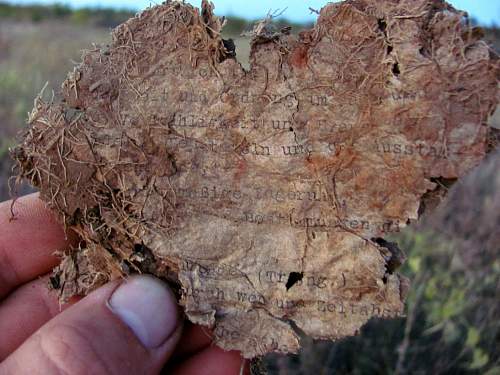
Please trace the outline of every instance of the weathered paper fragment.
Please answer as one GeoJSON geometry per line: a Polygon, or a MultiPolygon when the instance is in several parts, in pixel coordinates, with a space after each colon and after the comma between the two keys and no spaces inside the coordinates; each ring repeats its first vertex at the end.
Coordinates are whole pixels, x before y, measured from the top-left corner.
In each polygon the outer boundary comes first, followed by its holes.
{"type": "Polygon", "coordinates": [[[67,227],[77,231],[86,242],[67,257],[51,279],[63,299],[75,294],[84,294],[114,278],[136,272],[153,273],[178,285],[181,302],[190,321],[214,328],[216,344],[226,349],[239,349],[248,358],[274,351],[295,353],[299,348],[297,328],[316,338],[335,339],[354,334],[372,317],[394,317],[402,314],[407,281],[394,271],[404,260],[403,252],[383,238],[411,223],[445,187],[482,161],[488,148],[487,118],[497,106],[499,63],[486,44],[476,40],[463,15],[442,1],[415,0],[383,1],[351,0],[323,7],[316,26],[297,37],[273,31],[264,23],[255,29],[249,72],[236,61],[231,43],[221,38],[222,21],[213,15],[213,6],[204,0],[201,11],[176,0],[149,9],[113,30],[113,43],[84,52],[83,61],[64,81],[61,102],[36,101],[24,142],[15,152],[22,176],[40,188],[42,198],[59,214],[67,227]]]}

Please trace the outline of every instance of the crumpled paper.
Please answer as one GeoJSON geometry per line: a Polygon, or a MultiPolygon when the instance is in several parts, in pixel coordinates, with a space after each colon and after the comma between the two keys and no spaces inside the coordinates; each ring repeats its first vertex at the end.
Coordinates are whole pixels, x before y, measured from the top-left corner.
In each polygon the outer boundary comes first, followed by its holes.
{"type": "Polygon", "coordinates": [[[497,105],[499,62],[485,43],[476,38],[463,14],[439,0],[349,0],[322,8],[316,26],[295,36],[273,28],[268,19],[254,28],[249,71],[238,63],[232,43],[221,38],[222,20],[213,15],[213,5],[204,0],[201,10],[175,0],[150,8],[113,30],[113,44],[89,49],[62,86],[62,100],[36,100],[23,143],[14,152],[21,176],[40,188],[42,199],[59,214],[66,227],[77,232],[85,241],[66,255],[50,282],[64,300],[75,294],[86,294],[107,281],[133,273],[152,273],[175,284],[187,317],[193,322],[213,328],[215,343],[225,349],[237,349],[248,359],[271,352],[297,352],[300,331],[317,338],[334,340],[356,334],[369,319],[401,316],[408,282],[395,272],[405,255],[386,238],[411,223],[455,181],[486,157],[489,130],[485,122],[497,105]]]}

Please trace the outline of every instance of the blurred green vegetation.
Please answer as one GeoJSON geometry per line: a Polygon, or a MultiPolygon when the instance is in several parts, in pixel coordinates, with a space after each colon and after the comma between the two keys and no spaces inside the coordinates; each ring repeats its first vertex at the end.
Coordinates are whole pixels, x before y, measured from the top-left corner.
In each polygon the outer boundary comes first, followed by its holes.
{"type": "MultiPolygon", "coordinates": [[[[391,320],[372,320],[362,330],[360,335],[334,343],[314,341],[303,337],[304,349],[296,356],[270,356],[264,361],[272,374],[475,374],[500,375],[500,303],[500,262],[497,258],[500,248],[500,157],[498,154],[453,190],[450,201],[442,207],[440,216],[393,238],[408,255],[408,259],[402,271],[413,282],[408,297],[406,318],[391,320]]],[[[127,10],[83,8],[73,9],[63,5],[41,6],[15,6],[0,2],[0,200],[8,198],[7,180],[10,175],[11,162],[7,151],[15,142],[15,136],[22,129],[35,97],[48,81],[47,95],[58,88],[66,75],[80,59],[81,51],[94,43],[106,43],[110,41],[109,30],[135,13],[127,10]]],[[[248,40],[238,37],[242,32],[250,29],[253,21],[230,17],[223,35],[235,38],[239,55],[245,56],[249,50],[248,40]]],[[[485,33],[492,44],[500,48],[500,31],[488,28],[485,33]]],[[[500,110],[492,123],[500,129],[500,110]]],[[[293,25],[293,33],[305,25],[293,25]]],[[[288,25],[286,21],[280,20],[278,27],[288,25]]]]}
{"type": "Polygon", "coordinates": [[[9,150],[9,149],[15,145],[15,141],[11,139],[0,139],[0,159],[2,159],[8,156],[9,150]]]}
{"type": "Polygon", "coordinates": [[[60,3],[56,3],[52,5],[15,5],[3,2],[0,2],[0,19],[6,19],[18,21],[23,21],[40,22],[50,20],[64,20],[80,24],[91,25],[99,27],[114,27],[133,16],[136,12],[126,9],[102,8],[92,8],[88,7],[75,9],[60,3]]]}
{"type": "Polygon", "coordinates": [[[27,117],[27,113],[31,110],[34,98],[43,87],[47,81],[56,89],[74,65],[74,61],[80,61],[81,49],[90,47],[92,42],[104,42],[110,39],[107,30],[83,28],[62,23],[45,23],[38,25],[8,22],[0,24],[0,118],[3,123],[3,128],[0,134],[10,133],[11,136],[13,131],[7,131],[8,124],[11,128],[16,124],[21,125],[27,117]]]}
{"type": "Polygon", "coordinates": [[[30,109],[26,90],[29,83],[23,83],[19,72],[15,69],[9,68],[5,68],[0,71],[0,97],[0,113],[18,120],[23,119],[28,110],[30,109]],[[7,111],[10,113],[1,113],[7,111]]]}
{"type": "MultiPolygon", "coordinates": [[[[130,9],[121,9],[101,7],[91,7],[73,8],[61,3],[57,3],[50,5],[16,5],[0,1],[0,19],[6,19],[18,21],[25,21],[38,22],[54,20],[63,20],[79,25],[88,25],[111,28],[115,27],[129,18],[134,16],[136,12],[130,9]]],[[[225,35],[238,36],[244,31],[250,29],[255,21],[237,17],[229,16],[224,31],[225,35]]],[[[304,28],[305,24],[296,23],[292,23],[283,18],[280,18],[275,21],[277,27],[291,26],[293,31],[297,31],[304,28]]]]}

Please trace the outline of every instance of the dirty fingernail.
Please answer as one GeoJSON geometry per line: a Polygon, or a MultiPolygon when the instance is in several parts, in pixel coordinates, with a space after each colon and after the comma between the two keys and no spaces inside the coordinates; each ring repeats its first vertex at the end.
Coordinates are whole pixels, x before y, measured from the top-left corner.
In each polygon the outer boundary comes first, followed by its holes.
{"type": "Polygon", "coordinates": [[[122,283],[114,292],[108,302],[109,308],[130,328],[145,347],[150,349],[158,347],[171,337],[176,330],[180,323],[177,302],[172,292],[166,284],[155,278],[150,276],[133,276],[122,283]]]}

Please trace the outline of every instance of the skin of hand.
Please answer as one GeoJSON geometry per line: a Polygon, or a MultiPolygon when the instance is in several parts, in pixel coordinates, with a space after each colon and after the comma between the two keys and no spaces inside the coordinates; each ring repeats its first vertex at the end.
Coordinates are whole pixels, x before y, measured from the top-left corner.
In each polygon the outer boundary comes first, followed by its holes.
{"type": "Polygon", "coordinates": [[[17,200],[13,207],[14,219],[11,211],[12,201],[0,203],[0,374],[180,374],[213,374],[218,375],[249,374],[248,365],[237,352],[226,352],[214,345],[209,331],[184,320],[172,291],[161,281],[151,276],[133,276],[126,280],[111,282],[83,298],[76,298],[61,307],[56,295],[47,288],[48,276],[59,260],[53,252],[68,249],[71,245],[61,226],[37,195],[33,194],[17,200]]]}

